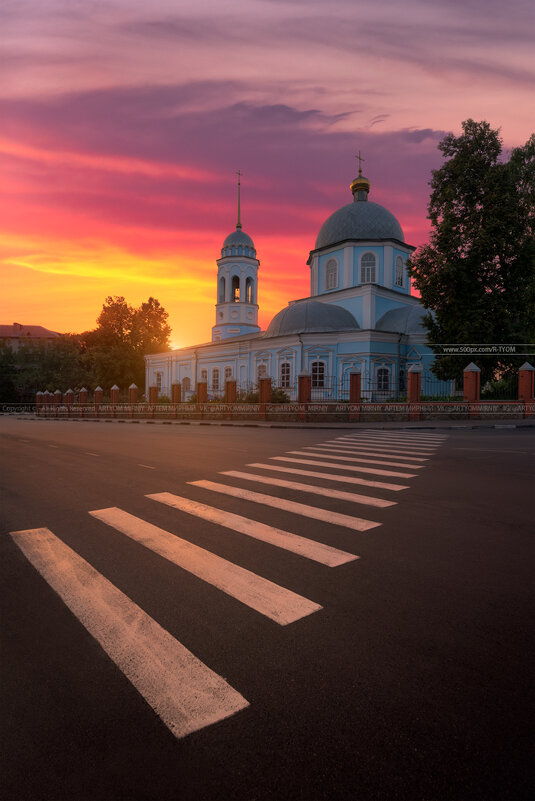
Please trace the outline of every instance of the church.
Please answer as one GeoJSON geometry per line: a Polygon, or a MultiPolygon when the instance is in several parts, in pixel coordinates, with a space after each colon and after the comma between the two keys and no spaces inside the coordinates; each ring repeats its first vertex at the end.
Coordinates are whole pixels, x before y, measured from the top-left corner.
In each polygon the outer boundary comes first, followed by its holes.
{"type": "Polygon", "coordinates": [[[242,228],[240,213],[240,186],[238,182],[238,216],[236,228],[224,240],[217,264],[215,319],[211,342],[146,356],[146,387],[156,386],[160,396],[170,396],[172,384],[181,383],[182,399],[186,401],[194,394],[197,382],[207,382],[209,399],[223,397],[226,380],[235,380],[242,395],[255,389],[259,378],[267,377],[293,401],[297,398],[298,375],[305,373],[311,376],[312,400],[347,400],[349,396],[349,374],[360,370],[363,401],[382,401],[406,396],[406,372],[414,365],[422,366],[422,395],[449,394],[451,382],[438,382],[430,371],[434,353],[426,343],[426,330],[421,321],[426,312],[419,299],[411,295],[406,261],[415,248],[405,242],[403,231],[396,217],[384,207],[369,200],[370,182],[359,169],[358,177],[351,182],[352,201],[332,213],[322,225],[307,262],[310,270],[310,297],[293,300],[273,317],[265,332],[258,325],[258,272],[260,264],[253,240],[242,228]]]}

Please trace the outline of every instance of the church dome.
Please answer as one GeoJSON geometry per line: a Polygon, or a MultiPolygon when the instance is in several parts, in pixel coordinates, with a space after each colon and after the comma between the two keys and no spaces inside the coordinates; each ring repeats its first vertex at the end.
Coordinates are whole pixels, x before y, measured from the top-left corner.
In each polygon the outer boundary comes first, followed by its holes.
{"type": "Polygon", "coordinates": [[[351,313],[346,309],[336,305],[324,303],[318,301],[306,300],[291,304],[277,313],[270,323],[265,333],[265,337],[273,337],[291,334],[329,332],[334,332],[359,329],[359,325],[351,313]]]}
{"type": "Polygon", "coordinates": [[[417,306],[408,306],[392,309],[383,314],[376,324],[376,330],[400,333],[405,334],[427,334],[428,332],[423,323],[423,317],[429,312],[423,307],[419,305],[417,306]]]}
{"type": "Polygon", "coordinates": [[[354,196],[354,201],[342,207],[329,216],[321,228],[316,240],[315,249],[327,247],[348,240],[371,240],[394,239],[404,243],[404,237],[402,229],[397,219],[392,213],[382,206],[367,200],[370,187],[370,181],[359,173],[359,177],[351,183],[351,189],[354,196]]]}
{"type": "Polygon", "coordinates": [[[254,244],[252,238],[242,230],[239,227],[227,236],[223,243],[223,248],[228,247],[235,245],[236,246],[240,245],[249,247],[254,249],[254,244]]]}

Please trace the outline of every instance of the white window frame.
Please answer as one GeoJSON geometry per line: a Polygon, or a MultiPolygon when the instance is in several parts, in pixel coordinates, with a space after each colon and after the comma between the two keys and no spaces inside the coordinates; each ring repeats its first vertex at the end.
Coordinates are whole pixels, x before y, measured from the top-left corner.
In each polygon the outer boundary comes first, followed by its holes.
{"type": "Polygon", "coordinates": [[[283,361],[280,365],[280,386],[283,388],[289,388],[291,384],[291,365],[289,361],[283,361]]]}
{"type": "Polygon", "coordinates": [[[403,283],[404,263],[402,256],[398,255],[395,262],[395,286],[399,287],[403,287],[403,283]]]}
{"type": "Polygon", "coordinates": [[[327,262],[325,266],[325,289],[328,290],[338,289],[338,263],[336,259],[330,258],[327,262]]]}
{"type": "Polygon", "coordinates": [[[219,391],[220,387],[220,372],[219,368],[216,367],[212,369],[211,379],[212,377],[212,390],[215,391],[219,391]]]}
{"type": "Polygon", "coordinates": [[[391,385],[391,368],[386,365],[382,365],[376,368],[376,386],[377,392],[386,392],[390,391],[391,385]],[[386,377],[386,386],[382,386],[385,382],[386,377]]]}
{"type": "Polygon", "coordinates": [[[361,257],[360,262],[360,273],[361,283],[376,283],[377,258],[376,254],[370,251],[366,251],[361,257]],[[370,258],[373,258],[373,266],[371,264],[364,264],[365,260],[370,262],[370,258]]]}

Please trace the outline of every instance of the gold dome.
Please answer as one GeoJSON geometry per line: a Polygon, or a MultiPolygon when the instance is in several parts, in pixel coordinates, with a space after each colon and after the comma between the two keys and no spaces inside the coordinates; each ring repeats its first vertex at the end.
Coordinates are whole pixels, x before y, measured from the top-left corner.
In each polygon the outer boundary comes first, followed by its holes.
{"type": "Polygon", "coordinates": [[[359,174],[359,176],[352,181],[350,185],[350,188],[355,200],[367,199],[367,194],[369,193],[371,184],[369,180],[365,177],[359,174]],[[364,192],[365,196],[357,194],[360,192],[364,192]]]}

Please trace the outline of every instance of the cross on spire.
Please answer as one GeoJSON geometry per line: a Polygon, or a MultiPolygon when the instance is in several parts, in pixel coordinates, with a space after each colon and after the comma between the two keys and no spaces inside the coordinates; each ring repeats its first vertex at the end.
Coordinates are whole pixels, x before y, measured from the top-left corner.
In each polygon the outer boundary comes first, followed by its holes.
{"type": "Polygon", "coordinates": [[[358,173],[359,177],[362,175],[362,170],[361,163],[365,161],[361,156],[360,151],[359,149],[358,156],[355,156],[359,163],[358,173]]]}
{"type": "Polygon", "coordinates": [[[240,199],[241,189],[241,177],[242,173],[239,169],[236,173],[238,176],[238,208],[237,223],[236,227],[237,229],[241,229],[242,228],[240,216],[240,205],[241,197],[240,199]]]}

